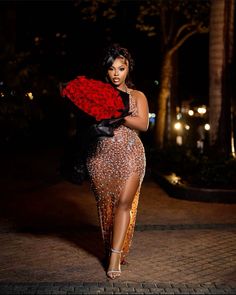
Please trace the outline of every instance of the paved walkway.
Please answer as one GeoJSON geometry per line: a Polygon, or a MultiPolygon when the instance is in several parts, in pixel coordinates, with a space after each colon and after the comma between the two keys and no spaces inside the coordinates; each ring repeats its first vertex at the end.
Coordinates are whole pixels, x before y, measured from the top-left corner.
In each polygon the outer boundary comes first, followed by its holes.
{"type": "Polygon", "coordinates": [[[147,173],[142,189],[137,220],[137,224],[129,259],[129,265],[122,268],[122,276],[114,281],[108,280],[101,263],[102,255],[102,246],[94,198],[86,181],[81,187],[62,180],[57,171],[61,149],[37,150],[38,152],[13,154],[1,158],[0,200],[0,294],[236,294],[236,204],[196,202],[171,198],[147,173]]]}

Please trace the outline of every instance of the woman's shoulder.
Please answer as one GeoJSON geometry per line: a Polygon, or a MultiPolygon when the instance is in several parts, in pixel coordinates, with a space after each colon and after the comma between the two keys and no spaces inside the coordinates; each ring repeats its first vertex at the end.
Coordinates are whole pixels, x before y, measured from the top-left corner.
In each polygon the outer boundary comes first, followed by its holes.
{"type": "Polygon", "coordinates": [[[136,89],[129,89],[131,96],[137,100],[138,99],[146,99],[146,98],[145,94],[141,91],[136,89]]]}

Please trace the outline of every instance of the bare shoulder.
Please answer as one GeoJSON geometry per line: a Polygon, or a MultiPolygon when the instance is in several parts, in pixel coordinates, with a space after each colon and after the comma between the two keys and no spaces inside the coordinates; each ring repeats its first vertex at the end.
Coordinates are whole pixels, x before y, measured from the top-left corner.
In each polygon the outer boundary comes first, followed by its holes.
{"type": "Polygon", "coordinates": [[[130,89],[130,92],[133,97],[136,101],[141,100],[146,100],[146,98],[145,94],[141,91],[134,89],[130,89]]]}

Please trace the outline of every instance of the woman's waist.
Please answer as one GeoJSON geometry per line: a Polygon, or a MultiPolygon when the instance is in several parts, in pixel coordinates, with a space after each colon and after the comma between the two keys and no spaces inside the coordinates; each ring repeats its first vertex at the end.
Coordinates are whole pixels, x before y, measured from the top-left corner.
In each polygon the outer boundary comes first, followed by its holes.
{"type": "Polygon", "coordinates": [[[99,138],[98,143],[103,144],[103,143],[106,144],[106,143],[124,145],[124,146],[129,145],[138,144],[142,144],[140,139],[136,131],[131,129],[127,127],[122,125],[115,129],[114,130],[114,135],[111,137],[103,137],[99,138]]]}
{"type": "Polygon", "coordinates": [[[132,139],[138,139],[139,137],[137,131],[134,130],[127,127],[123,125],[122,125],[115,129],[114,128],[114,133],[113,137],[110,137],[114,140],[121,140],[128,141],[132,139]]]}
{"type": "Polygon", "coordinates": [[[120,125],[120,126],[114,129],[114,135],[125,134],[132,135],[133,133],[136,137],[138,134],[138,132],[134,129],[132,129],[124,125],[120,125]]]}

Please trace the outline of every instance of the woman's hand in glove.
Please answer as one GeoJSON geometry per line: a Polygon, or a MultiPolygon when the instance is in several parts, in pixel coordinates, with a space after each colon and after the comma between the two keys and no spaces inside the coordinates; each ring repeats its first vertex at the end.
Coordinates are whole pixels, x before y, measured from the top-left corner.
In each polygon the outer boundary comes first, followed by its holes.
{"type": "Polygon", "coordinates": [[[102,121],[96,124],[93,124],[89,129],[89,138],[92,139],[98,137],[104,137],[102,136],[108,137],[112,137],[114,135],[113,128],[113,127],[106,124],[108,123],[104,121],[106,120],[102,120],[102,121]]]}
{"type": "Polygon", "coordinates": [[[123,119],[127,116],[131,114],[128,110],[125,110],[121,115],[121,116],[117,118],[107,119],[102,120],[98,123],[97,124],[93,124],[89,129],[89,138],[92,139],[99,137],[112,137],[114,134],[114,129],[118,127],[122,124],[123,124],[125,120],[123,119]]]}
{"type": "Polygon", "coordinates": [[[122,124],[123,124],[125,120],[124,118],[127,116],[131,115],[131,111],[130,113],[128,109],[125,109],[122,113],[120,117],[116,118],[107,119],[103,120],[106,127],[107,126],[113,126],[111,127],[116,128],[118,127],[122,124]]]}

